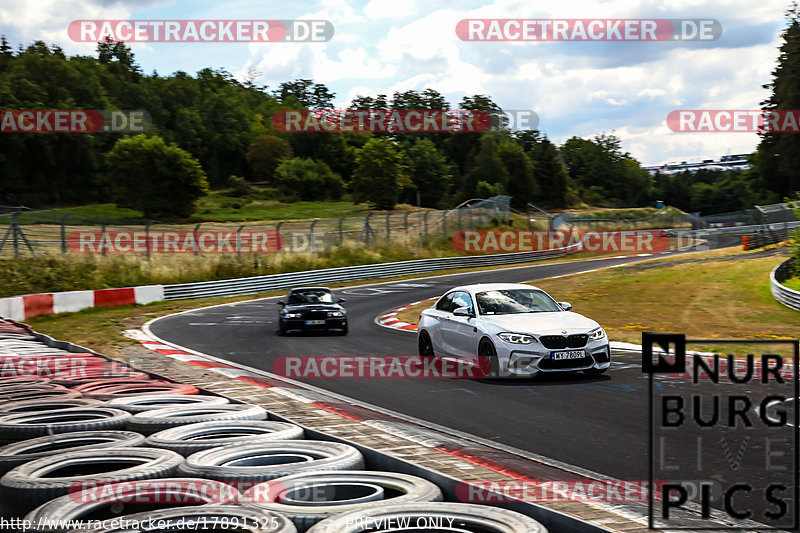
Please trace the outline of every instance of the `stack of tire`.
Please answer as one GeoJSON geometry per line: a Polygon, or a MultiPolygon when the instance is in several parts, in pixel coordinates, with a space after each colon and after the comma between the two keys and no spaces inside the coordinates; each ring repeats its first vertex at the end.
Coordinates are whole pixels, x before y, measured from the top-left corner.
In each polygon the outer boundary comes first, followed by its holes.
{"type": "Polygon", "coordinates": [[[271,419],[263,407],[231,401],[190,385],[162,379],[92,353],[74,353],[41,343],[25,325],[0,319],[0,516],[23,519],[29,531],[45,532],[88,531],[96,532],[177,531],[199,530],[285,533],[296,532],[420,531],[543,532],[547,530],[537,521],[512,511],[480,505],[444,502],[440,488],[427,480],[407,474],[367,470],[363,455],[354,447],[340,442],[305,440],[302,427],[271,419]]]}

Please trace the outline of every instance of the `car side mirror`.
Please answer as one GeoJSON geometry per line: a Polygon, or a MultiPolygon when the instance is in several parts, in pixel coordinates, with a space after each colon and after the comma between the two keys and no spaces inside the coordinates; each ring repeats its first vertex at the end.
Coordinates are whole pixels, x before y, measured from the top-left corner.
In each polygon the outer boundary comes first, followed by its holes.
{"type": "Polygon", "coordinates": [[[573,306],[568,302],[558,302],[559,306],[565,311],[571,311],[573,306]]]}
{"type": "Polygon", "coordinates": [[[337,303],[345,303],[347,299],[339,297],[338,299],[337,297],[337,303]]]}
{"type": "Polygon", "coordinates": [[[459,307],[454,310],[453,313],[454,316],[458,316],[473,317],[474,315],[470,307],[459,307]]]}
{"type": "Polygon", "coordinates": [[[278,305],[285,306],[285,302],[282,300],[281,300],[277,302],[278,305]]]}

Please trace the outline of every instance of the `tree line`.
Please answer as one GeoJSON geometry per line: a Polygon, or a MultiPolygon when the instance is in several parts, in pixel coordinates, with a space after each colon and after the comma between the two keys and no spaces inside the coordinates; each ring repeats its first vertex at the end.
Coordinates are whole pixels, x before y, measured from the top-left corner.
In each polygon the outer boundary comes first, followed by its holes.
{"type": "MultiPolygon", "coordinates": [[[[0,41],[0,109],[99,109],[146,110],[153,122],[145,134],[0,133],[0,203],[40,208],[112,201],[159,218],[190,217],[197,198],[211,189],[227,189],[245,197],[254,183],[271,188],[282,201],[339,199],[344,195],[383,210],[402,202],[429,207],[449,207],[470,198],[509,193],[514,206],[522,209],[528,201],[551,209],[582,204],[642,207],[659,198],[680,208],[712,212],[749,207],[765,184],[774,196],[784,192],[786,178],[774,183],[757,172],[768,167],[763,162],[750,173],[708,173],[701,175],[650,176],[630,154],[622,150],[620,138],[605,133],[590,139],[574,137],[557,147],[542,131],[502,129],[484,132],[402,133],[341,132],[327,133],[289,133],[275,129],[271,117],[281,110],[331,109],[335,96],[325,85],[304,79],[280,83],[276,90],[255,84],[255,71],[240,82],[225,70],[203,69],[194,76],[179,71],[167,76],[143,73],[125,42],[99,42],[96,56],[66,56],[60,48],[40,41],[14,50],[3,37],[0,41]]],[[[472,108],[502,118],[502,108],[487,95],[466,96],[454,107],[437,90],[430,89],[356,97],[347,107],[351,109],[443,110],[472,108]]],[[[763,171],[783,177],[772,166],[763,171]]],[[[775,140],[775,150],[784,148],[775,140]]]]}

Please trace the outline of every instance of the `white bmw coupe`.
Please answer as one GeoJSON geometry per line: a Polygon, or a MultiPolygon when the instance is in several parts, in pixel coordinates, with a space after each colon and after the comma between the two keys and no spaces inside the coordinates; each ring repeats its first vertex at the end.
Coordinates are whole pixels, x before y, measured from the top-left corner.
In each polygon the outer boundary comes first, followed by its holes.
{"type": "Polygon", "coordinates": [[[565,302],[557,302],[541,289],[527,284],[492,283],[462,286],[450,290],[431,307],[422,311],[418,329],[419,355],[423,357],[441,356],[473,359],[483,367],[490,367],[492,377],[532,377],[541,372],[581,371],[590,375],[600,375],[610,367],[609,341],[603,328],[595,321],[571,311],[572,306],[565,302]]]}

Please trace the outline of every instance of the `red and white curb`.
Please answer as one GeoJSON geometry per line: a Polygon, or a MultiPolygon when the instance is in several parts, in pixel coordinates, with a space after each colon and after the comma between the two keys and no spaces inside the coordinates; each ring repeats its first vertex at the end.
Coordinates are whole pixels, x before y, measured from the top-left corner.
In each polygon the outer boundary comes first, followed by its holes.
{"type": "Polygon", "coordinates": [[[440,297],[438,296],[414,302],[401,307],[395,308],[388,312],[383,314],[376,318],[375,322],[379,325],[387,328],[407,331],[416,332],[418,326],[415,324],[411,324],[401,321],[397,317],[398,313],[421,303],[436,300],[440,297]]]}

